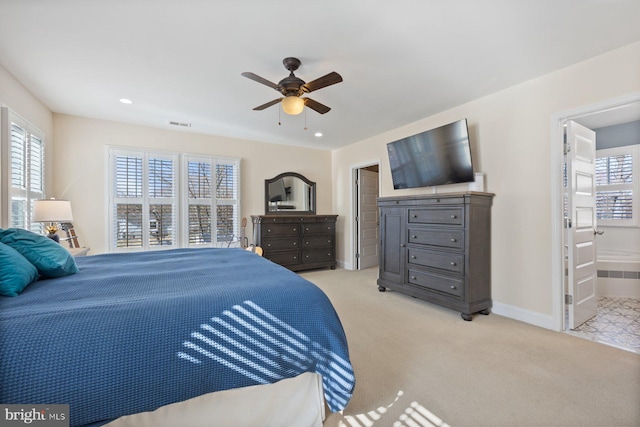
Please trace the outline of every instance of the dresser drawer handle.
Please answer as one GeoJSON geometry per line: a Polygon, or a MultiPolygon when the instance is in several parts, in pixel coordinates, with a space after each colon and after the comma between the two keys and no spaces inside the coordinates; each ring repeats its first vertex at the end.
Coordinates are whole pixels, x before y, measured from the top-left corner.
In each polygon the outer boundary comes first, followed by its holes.
{"type": "Polygon", "coordinates": [[[412,216],[413,218],[417,218],[417,214],[413,214],[412,216]]]}
{"type": "Polygon", "coordinates": [[[412,259],[416,259],[416,256],[414,255],[411,256],[412,259]]]}
{"type": "Polygon", "coordinates": [[[296,230],[297,232],[297,227],[296,229],[295,227],[291,230],[295,232],[296,230]]]}
{"type": "Polygon", "coordinates": [[[307,227],[306,226],[305,231],[309,231],[309,228],[307,227]]]}
{"type": "Polygon", "coordinates": [[[454,261],[452,261],[450,262],[451,266],[456,266],[456,262],[454,261]]]}
{"type": "Polygon", "coordinates": [[[412,235],[412,238],[415,239],[417,238],[417,235],[412,235]]]}
{"type": "Polygon", "coordinates": [[[297,242],[293,242],[293,246],[296,246],[297,244],[297,242]]]}
{"type": "Polygon", "coordinates": [[[267,229],[267,232],[271,232],[271,229],[267,229]]]}
{"type": "Polygon", "coordinates": [[[455,238],[451,238],[450,241],[453,242],[457,242],[457,239],[455,238]]]}
{"type": "Polygon", "coordinates": [[[271,245],[272,244],[268,243],[267,246],[270,247],[271,245]]]}
{"type": "Polygon", "coordinates": [[[305,244],[308,245],[309,243],[310,242],[306,241],[305,244]]]}
{"type": "Polygon", "coordinates": [[[456,288],[456,286],[452,285],[449,287],[453,290],[457,289],[456,288]]]}
{"type": "Polygon", "coordinates": [[[413,280],[416,280],[416,276],[411,276],[412,281],[413,280]]]}
{"type": "Polygon", "coordinates": [[[328,241],[327,239],[327,243],[331,243],[333,242],[329,239],[328,241]]]}
{"type": "Polygon", "coordinates": [[[457,215],[453,214],[451,215],[451,219],[456,219],[457,217],[457,215]]]}

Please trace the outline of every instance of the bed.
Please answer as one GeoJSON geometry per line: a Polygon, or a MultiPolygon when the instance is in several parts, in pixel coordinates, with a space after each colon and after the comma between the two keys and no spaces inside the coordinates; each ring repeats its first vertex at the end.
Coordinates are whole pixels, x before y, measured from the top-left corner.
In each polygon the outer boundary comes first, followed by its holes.
{"type": "Polygon", "coordinates": [[[331,303],[319,288],[292,272],[246,250],[209,248],[98,255],[76,258],[79,273],[33,282],[16,297],[0,297],[0,402],[7,404],[70,404],[70,426],[101,425],[125,415],[140,413],[214,392],[277,382],[309,372],[320,374],[325,403],[331,411],[340,411],[349,403],[355,382],[343,328],[331,303]]]}

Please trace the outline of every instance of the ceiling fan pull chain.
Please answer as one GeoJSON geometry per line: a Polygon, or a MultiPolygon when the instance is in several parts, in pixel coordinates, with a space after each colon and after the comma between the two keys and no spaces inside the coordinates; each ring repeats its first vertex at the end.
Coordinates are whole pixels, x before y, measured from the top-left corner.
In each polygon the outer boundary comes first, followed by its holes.
{"type": "Polygon", "coordinates": [[[308,130],[307,125],[307,110],[305,107],[304,111],[305,115],[304,113],[304,129],[305,131],[308,130]]]}

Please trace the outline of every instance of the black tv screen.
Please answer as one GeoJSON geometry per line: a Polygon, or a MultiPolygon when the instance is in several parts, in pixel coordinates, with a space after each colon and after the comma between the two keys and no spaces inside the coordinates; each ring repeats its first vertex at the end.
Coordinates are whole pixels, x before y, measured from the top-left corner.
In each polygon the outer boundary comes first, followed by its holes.
{"type": "Polygon", "coordinates": [[[439,185],[469,182],[474,181],[474,177],[468,133],[467,120],[463,119],[458,121],[405,138],[387,144],[389,158],[394,189],[399,189],[434,186],[439,185]]]}

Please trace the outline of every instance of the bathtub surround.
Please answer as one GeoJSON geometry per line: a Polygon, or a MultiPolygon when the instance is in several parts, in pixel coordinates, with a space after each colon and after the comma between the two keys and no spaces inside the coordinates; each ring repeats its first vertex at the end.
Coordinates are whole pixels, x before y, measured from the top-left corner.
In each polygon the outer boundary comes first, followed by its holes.
{"type": "Polygon", "coordinates": [[[620,297],[635,298],[640,299],[640,254],[631,253],[616,251],[598,251],[598,296],[620,297]]]}

